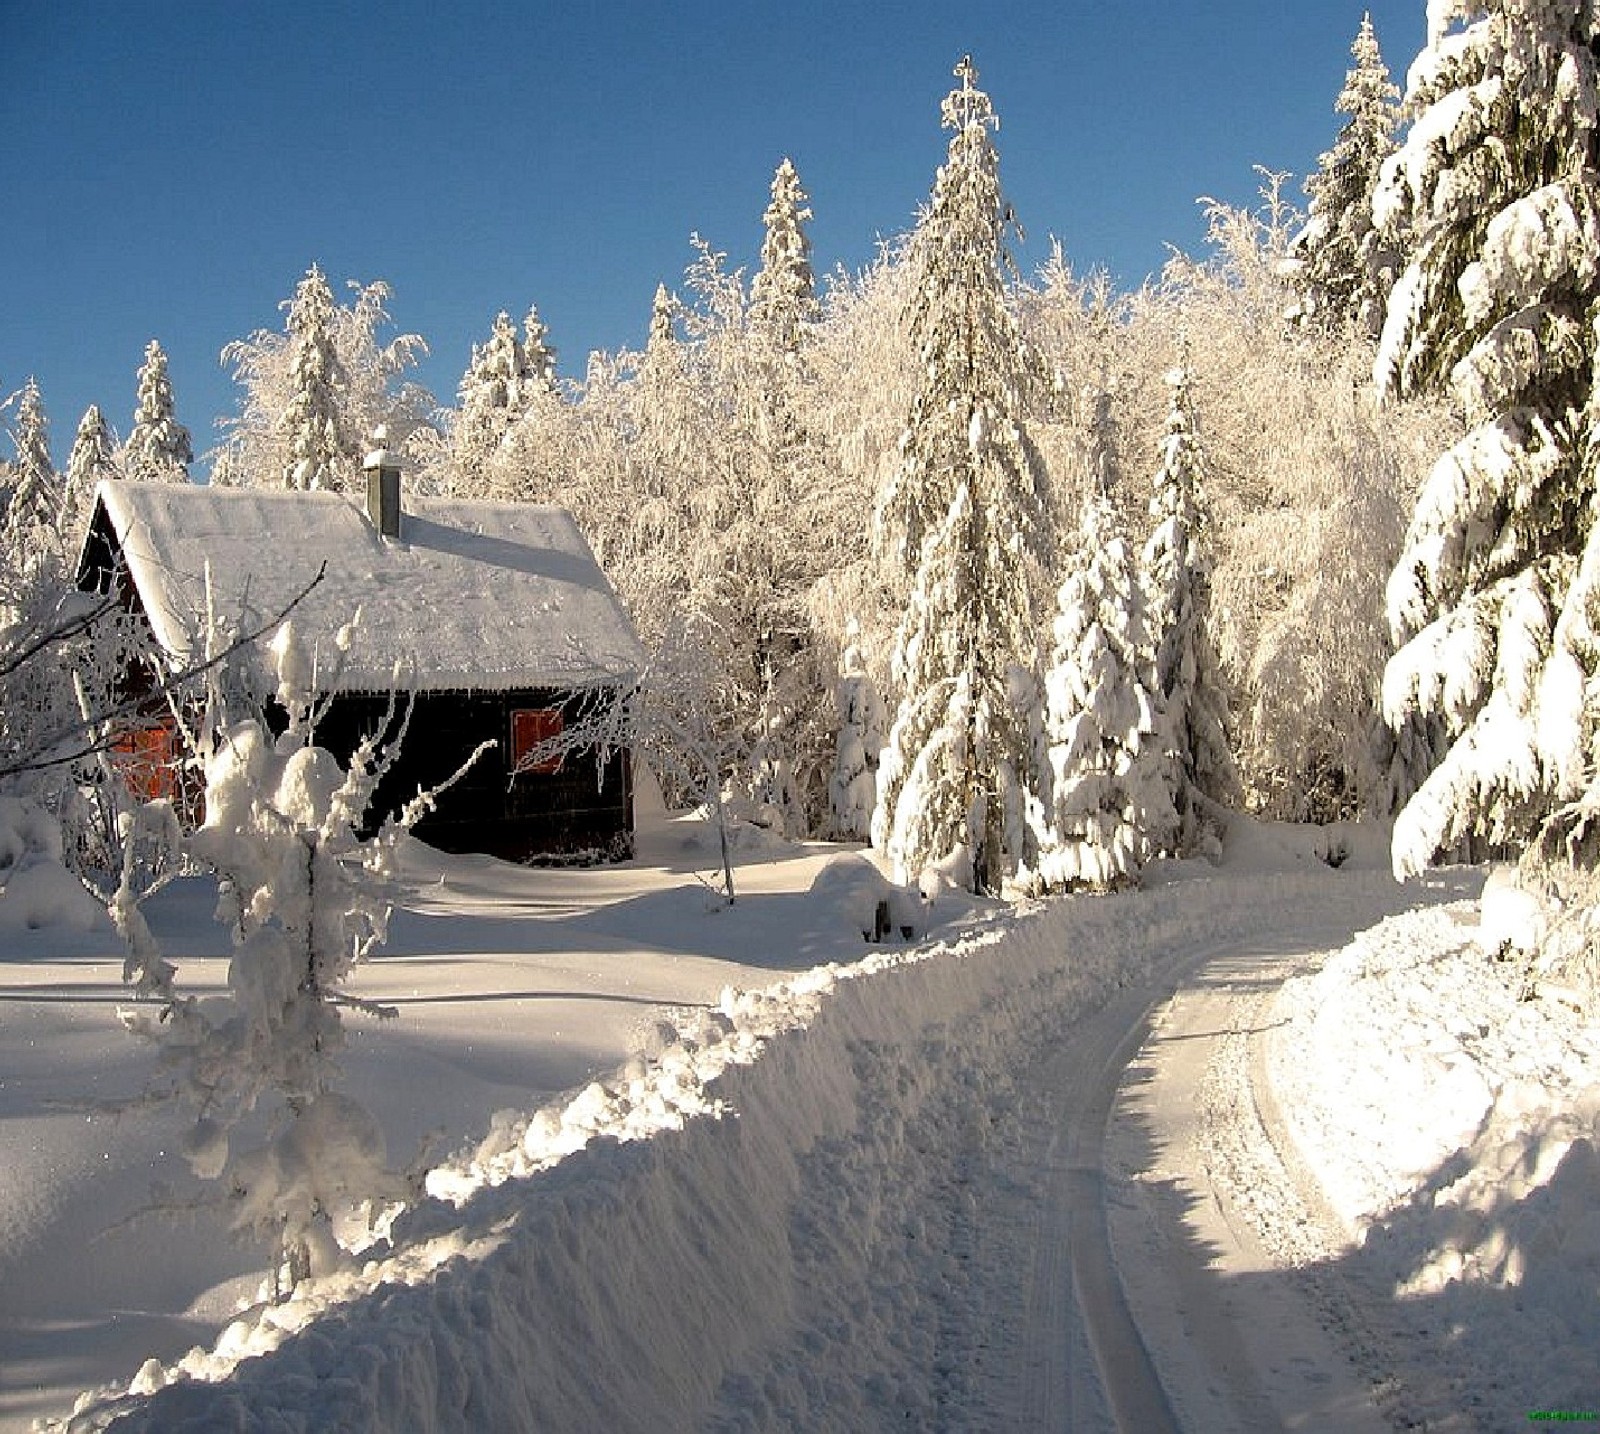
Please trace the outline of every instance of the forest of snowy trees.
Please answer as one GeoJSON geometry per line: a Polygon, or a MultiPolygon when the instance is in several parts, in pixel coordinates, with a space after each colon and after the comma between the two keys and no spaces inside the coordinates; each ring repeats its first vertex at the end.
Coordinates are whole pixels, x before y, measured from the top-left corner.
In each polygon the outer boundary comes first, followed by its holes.
{"type": "MultiPolygon", "coordinates": [[[[370,436],[381,425],[413,491],[565,505],[574,513],[633,614],[673,701],[688,702],[730,812],[795,837],[870,839],[905,881],[952,881],[979,891],[1105,889],[1134,882],[1153,856],[1215,854],[1229,810],[1296,821],[1396,816],[1395,868],[1404,874],[1450,856],[1538,856],[1541,880],[1576,887],[1596,853],[1600,553],[1592,552],[1600,222],[1596,146],[1598,21],[1580,4],[1431,0],[1427,43],[1400,93],[1363,18],[1327,150],[1296,207],[1288,175],[1262,172],[1257,206],[1208,205],[1209,243],[1130,294],[1073,267],[1060,248],[1032,275],[1014,268],[994,106],[965,58],[940,115],[949,148],[914,227],[858,272],[814,273],[807,230],[812,201],[788,158],[773,173],[758,265],[748,274],[701,237],[679,284],[658,289],[643,351],[592,354],[581,380],[558,376],[552,337],[525,295],[486,322],[449,407],[410,379],[423,338],[393,333],[384,283],[335,288],[314,264],[284,303],[285,323],[227,347],[240,398],[209,461],[211,483],[353,489],[370,436]]],[[[138,373],[132,427],[120,443],[100,408],[84,414],[63,473],[51,467],[43,397],[31,381],[6,402],[15,455],[3,468],[0,772],[8,788],[56,814],[86,875],[115,843],[102,785],[86,779],[98,678],[35,654],[88,651],[82,602],[66,593],[96,480],[190,482],[196,455],[155,340],[138,373]]]]}

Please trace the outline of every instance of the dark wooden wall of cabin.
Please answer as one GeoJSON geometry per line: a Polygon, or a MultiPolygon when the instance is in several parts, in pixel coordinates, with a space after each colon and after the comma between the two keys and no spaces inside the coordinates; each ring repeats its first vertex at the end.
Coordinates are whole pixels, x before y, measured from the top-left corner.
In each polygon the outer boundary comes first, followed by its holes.
{"type": "MultiPolygon", "coordinates": [[[[511,774],[512,713],[519,709],[557,709],[574,716],[581,700],[569,691],[520,689],[504,692],[432,691],[415,694],[409,728],[396,760],[377,792],[370,826],[402,808],[419,791],[437,787],[457,771],[482,741],[494,742],[465,775],[438,798],[436,808],[413,829],[418,838],[445,851],[485,853],[516,861],[622,859],[633,853],[633,796],[630,757],[624,748],[610,753],[602,771],[596,751],[569,753],[557,772],[511,774]]],[[[76,575],[80,590],[109,594],[116,583],[125,607],[144,618],[142,604],[121,557],[115,533],[102,504],[97,506],[76,575]]],[[[318,727],[314,739],[346,763],[363,738],[382,729],[389,704],[388,694],[354,693],[335,696],[318,727]]],[[[167,706],[148,671],[134,668],[124,676],[124,696],[148,699],[138,716],[164,715],[167,706]]],[[[288,718],[269,704],[267,720],[280,733],[288,718]]]]}
{"type": "MultiPolygon", "coordinates": [[[[601,771],[595,750],[568,753],[558,772],[510,774],[512,712],[521,708],[574,710],[574,697],[549,690],[508,692],[417,692],[408,728],[396,761],[376,793],[374,822],[398,810],[417,793],[446,781],[484,740],[497,743],[480,757],[462,778],[438,797],[436,808],[413,829],[417,838],[446,851],[487,853],[515,861],[623,859],[633,853],[633,796],[628,752],[614,749],[601,771]]],[[[317,743],[346,761],[362,739],[381,729],[389,702],[386,694],[341,694],[333,699],[314,736],[317,743]]]]}

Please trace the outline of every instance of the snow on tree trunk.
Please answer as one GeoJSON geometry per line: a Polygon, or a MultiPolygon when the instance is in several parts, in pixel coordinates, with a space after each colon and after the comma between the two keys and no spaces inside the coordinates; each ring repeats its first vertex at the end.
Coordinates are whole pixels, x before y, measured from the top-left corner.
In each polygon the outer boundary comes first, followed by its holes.
{"type": "Polygon", "coordinates": [[[908,317],[921,374],[900,446],[900,461],[879,497],[879,539],[911,584],[892,663],[901,699],[880,767],[873,843],[890,856],[901,879],[916,879],[925,866],[953,860],[973,890],[997,893],[1008,873],[1030,858],[1016,815],[1038,780],[1034,709],[1017,707],[1014,669],[1034,671],[1033,593],[1047,536],[1042,465],[1022,423],[1022,399],[1032,375],[1003,287],[1004,234],[1011,217],[1000,190],[991,130],[998,123],[969,58],[955,68],[961,84],[943,103],[944,125],[955,133],[910,251],[917,279],[908,317]]]}
{"type": "Polygon", "coordinates": [[[1397,874],[1413,873],[1469,838],[1524,846],[1560,813],[1546,835],[1572,837],[1576,853],[1600,806],[1593,757],[1598,712],[1589,687],[1600,661],[1591,615],[1600,592],[1600,556],[1595,539],[1595,305],[1600,296],[1600,188],[1594,167],[1600,123],[1595,55],[1600,25],[1589,5],[1504,0],[1475,6],[1435,2],[1429,13],[1429,42],[1410,70],[1407,106],[1416,116],[1403,146],[1385,165],[1376,204],[1380,222],[1414,226],[1414,252],[1391,297],[1373,376],[1390,396],[1447,385],[1471,430],[1439,459],[1418,498],[1402,555],[1388,583],[1388,612],[1398,651],[1384,674],[1384,706],[1390,726],[1436,722],[1448,749],[1396,821],[1393,856],[1397,874]]]}
{"type": "Polygon", "coordinates": [[[1220,810],[1238,803],[1238,776],[1229,741],[1229,703],[1210,629],[1211,573],[1202,482],[1203,456],[1194,420],[1187,370],[1179,368],[1168,373],[1171,401],[1150,510],[1155,526],[1142,551],[1142,569],[1154,663],[1154,694],[1161,713],[1162,737],[1169,754],[1168,784],[1179,819],[1177,850],[1183,854],[1220,855],[1220,810]]]}
{"type": "Polygon", "coordinates": [[[873,811],[876,801],[878,766],[885,739],[886,714],[875,684],[866,669],[855,631],[850,631],[840,659],[840,670],[835,695],[838,726],[835,763],[830,782],[830,802],[834,837],[846,840],[864,840],[870,837],[873,811]]]}

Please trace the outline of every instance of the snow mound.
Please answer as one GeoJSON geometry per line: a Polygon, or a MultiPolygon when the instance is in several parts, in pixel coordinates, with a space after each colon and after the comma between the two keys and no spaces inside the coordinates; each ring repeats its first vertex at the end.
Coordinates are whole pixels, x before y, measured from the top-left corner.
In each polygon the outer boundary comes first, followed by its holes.
{"type": "Polygon", "coordinates": [[[852,930],[859,931],[864,940],[910,939],[922,933],[926,925],[923,904],[917,895],[889,881],[868,859],[854,855],[843,855],[829,862],[818,874],[811,887],[811,895],[829,909],[837,911],[852,930]]]}
{"type": "Polygon", "coordinates": [[[41,861],[15,872],[0,891],[0,932],[36,931],[46,929],[88,931],[106,928],[108,923],[104,907],[58,862],[41,861]]]}
{"type": "MultiPolygon", "coordinates": [[[[1469,1406],[1485,1427],[1513,1427],[1532,1409],[1593,1407],[1592,1356],[1600,1336],[1600,1028],[1558,1002],[1521,1000],[1515,966],[1487,959],[1473,902],[1459,902],[1386,920],[1329,960],[1317,974],[1285,984],[1269,1049],[1270,1076],[1295,1143],[1353,1241],[1352,1269],[1379,1290],[1393,1289],[1412,1323],[1453,1333],[1429,1349],[1447,1386],[1435,1403],[1407,1410],[1414,1427],[1444,1427],[1469,1406]]],[[[1484,915],[1492,918],[1500,899],[1491,894],[1484,915]]]]}
{"type": "Polygon", "coordinates": [[[1319,863],[1330,868],[1366,871],[1389,870],[1391,824],[1368,820],[1335,822],[1322,827],[1260,820],[1241,814],[1230,814],[1224,836],[1222,866],[1231,870],[1292,871],[1319,863]]]}
{"type": "Polygon", "coordinates": [[[1479,942],[1484,952],[1492,956],[1511,951],[1526,955],[1537,951],[1543,942],[1551,914],[1545,901],[1539,894],[1519,884],[1516,867],[1508,865],[1496,865],[1488,874],[1480,903],[1479,942]]]}
{"type": "Polygon", "coordinates": [[[49,929],[84,931],[109,928],[104,908],[62,864],[62,838],[59,825],[51,815],[33,803],[14,797],[0,797],[0,933],[12,934],[49,929]]]}

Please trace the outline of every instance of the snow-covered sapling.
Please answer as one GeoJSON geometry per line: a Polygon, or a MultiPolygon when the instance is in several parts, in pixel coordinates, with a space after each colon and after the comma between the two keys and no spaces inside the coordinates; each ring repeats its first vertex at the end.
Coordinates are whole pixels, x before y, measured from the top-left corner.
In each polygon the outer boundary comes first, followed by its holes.
{"type": "Polygon", "coordinates": [[[403,741],[406,722],[393,699],[384,725],[357,748],[347,767],[313,742],[316,697],[307,683],[312,664],[287,623],[269,649],[278,674],[277,704],[290,715],[287,729],[276,737],[261,718],[209,721],[202,741],[206,799],[204,824],[188,839],[188,856],[218,874],[218,919],[230,928],[233,946],[226,995],[204,1000],[179,994],[175,969],[161,957],[142,922],[120,918],[131,939],[127,976],[141,996],[155,1000],[124,1012],[125,1024],[163,1047],[173,1089],[198,1111],[184,1150],[197,1175],[224,1181],[236,1209],[235,1228],[277,1241],[279,1290],[340,1260],[332,1222],[342,1214],[402,1197],[406,1186],[387,1166],[382,1132],[369,1112],[335,1088],[343,1008],[393,1015],[350,995],[345,986],[355,966],[385,937],[397,842],[427,807],[424,796],[367,838],[360,831],[373,795],[403,741]],[[234,1140],[243,1119],[266,1101],[273,1102],[269,1139],[243,1148],[234,1140]]]}
{"type": "Polygon", "coordinates": [[[847,840],[864,840],[870,837],[872,814],[876,799],[876,772],[886,733],[886,714],[876,686],[866,668],[859,642],[859,630],[852,620],[842,655],[835,695],[838,725],[835,765],[829,785],[834,836],[847,840]]]}

